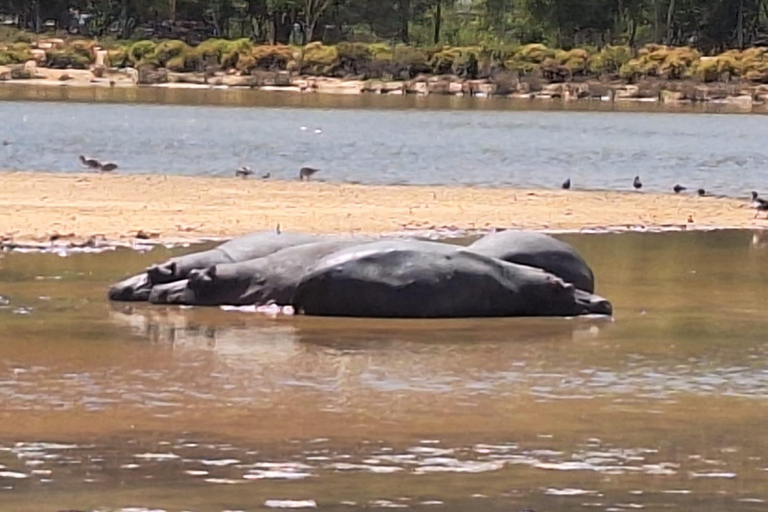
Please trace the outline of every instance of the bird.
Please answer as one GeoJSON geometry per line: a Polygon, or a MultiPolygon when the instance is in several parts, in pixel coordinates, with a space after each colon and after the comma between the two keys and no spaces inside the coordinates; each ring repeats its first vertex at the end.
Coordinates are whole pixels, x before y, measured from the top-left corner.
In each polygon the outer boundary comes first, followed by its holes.
{"type": "Polygon", "coordinates": [[[759,214],[761,212],[768,212],[768,200],[759,197],[759,194],[753,190],[752,195],[752,201],[750,206],[756,210],[755,219],[759,214]]]}
{"type": "Polygon", "coordinates": [[[569,178],[562,183],[562,189],[567,190],[569,190],[571,187],[571,179],[569,178]]]}
{"type": "Polygon", "coordinates": [[[91,158],[87,158],[83,155],[79,155],[79,159],[82,164],[90,169],[94,169],[97,170],[101,169],[101,164],[98,160],[91,158]]]}
{"type": "Polygon", "coordinates": [[[247,166],[243,166],[236,170],[235,172],[235,176],[238,177],[242,177],[244,178],[253,174],[253,172],[251,168],[247,166]]]}
{"type": "Polygon", "coordinates": [[[320,171],[317,169],[309,167],[302,167],[299,172],[299,176],[300,180],[310,180],[311,176],[320,171]]]}
{"type": "Polygon", "coordinates": [[[639,190],[641,189],[643,185],[639,177],[640,176],[635,176],[634,180],[633,181],[633,187],[636,189],[634,190],[639,190]]]}
{"type": "Polygon", "coordinates": [[[673,187],[673,191],[677,194],[687,190],[687,188],[679,184],[677,184],[673,187]]]}
{"type": "Polygon", "coordinates": [[[104,172],[108,172],[116,170],[118,167],[118,165],[112,162],[109,162],[101,164],[99,170],[104,172]]]}
{"type": "Polygon", "coordinates": [[[261,179],[265,180],[270,178],[272,173],[268,172],[261,175],[261,179]]]}
{"type": "Polygon", "coordinates": [[[697,190],[697,194],[702,197],[706,195],[706,190],[702,188],[700,188],[697,190]]]}

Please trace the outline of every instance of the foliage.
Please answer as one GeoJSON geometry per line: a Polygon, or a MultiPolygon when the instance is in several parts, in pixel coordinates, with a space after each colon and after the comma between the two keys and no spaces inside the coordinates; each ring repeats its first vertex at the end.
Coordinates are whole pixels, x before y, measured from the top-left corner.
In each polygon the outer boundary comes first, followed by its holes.
{"type": "Polygon", "coordinates": [[[6,46],[0,45],[0,65],[16,64],[25,62],[33,58],[28,44],[24,43],[14,43],[6,46]]]}

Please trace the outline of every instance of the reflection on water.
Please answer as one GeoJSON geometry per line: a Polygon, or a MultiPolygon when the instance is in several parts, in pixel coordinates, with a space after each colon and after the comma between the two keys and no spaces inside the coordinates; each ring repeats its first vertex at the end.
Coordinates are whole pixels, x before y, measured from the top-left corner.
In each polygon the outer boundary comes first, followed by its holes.
{"type": "MultiPolygon", "coordinates": [[[[296,179],[300,166],[321,168],[320,180],[374,184],[419,184],[505,186],[556,188],[569,176],[575,188],[628,190],[634,175],[642,175],[646,190],[669,192],[677,182],[695,190],[701,186],[712,193],[745,196],[768,180],[768,154],[763,136],[768,119],[764,114],[731,116],[687,113],[540,111],[513,108],[514,101],[458,98],[401,98],[364,96],[352,98],[317,95],[260,94],[253,91],[228,91],[237,101],[225,102],[190,101],[185,95],[200,99],[201,92],[151,89],[79,92],[54,89],[39,94],[137,95],[150,103],[57,103],[41,101],[0,101],[0,139],[9,144],[0,146],[0,158],[4,169],[68,172],[83,171],[77,156],[84,154],[119,163],[121,173],[160,172],[174,174],[232,177],[235,169],[248,164],[259,174],[270,173],[273,179],[296,179]]],[[[9,93],[4,86],[0,88],[0,99],[9,93]]],[[[209,91],[217,99],[221,91],[209,91]]]]}
{"type": "Polygon", "coordinates": [[[595,268],[599,292],[614,301],[616,319],[483,319],[444,321],[380,321],[297,317],[272,319],[213,308],[171,308],[106,303],[104,296],[107,283],[169,255],[164,248],[145,254],[127,251],[69,256],[0,254],[0,464],[0,511],[77,510],[256,510],[297,507],[342,510],[390,508],[493,511],[510,510],[763,510],[768,496],[763,482],[768,472],[768,445],[762,432],[767,417],[768,379],[764,327],[768,248],[754,241],[751,232],[568,236],[595,268]]]}

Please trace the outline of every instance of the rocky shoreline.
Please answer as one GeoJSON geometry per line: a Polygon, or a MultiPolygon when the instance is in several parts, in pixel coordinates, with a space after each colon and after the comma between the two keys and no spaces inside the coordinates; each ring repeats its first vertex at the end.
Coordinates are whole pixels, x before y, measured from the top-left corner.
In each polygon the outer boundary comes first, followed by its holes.
{"type": "Polygon", "coordinates": [[[313,93],[336,95],[446,96],[484,98],[503,98],[520,101],[631,103],[646,103],[675,106],[694,104],[707,104],[728,106],[747,111],[768,106],[768,84],[732,83],[705,83],[692,80],[674,81],[655,79],[647,79],[632,84],[621,81],[608,82],[595,80],[545,84],[523,79],[465,79],[451,75],[422,75],[403,81],[371,79],[339,78],[294,75],[289,72],[263,72],[249,75],[221,72],[210,74],[191,72],[173,72],[163,69],[140,71],[133,68],[107,69],[96,72],[92,70],[53,69],[27,64],[22,66],[0,66],[0,85],[7,84],[54,87],[101,87],[110,88],[143,87],[198,89],[240,89],[303,94],[313,93]]]}

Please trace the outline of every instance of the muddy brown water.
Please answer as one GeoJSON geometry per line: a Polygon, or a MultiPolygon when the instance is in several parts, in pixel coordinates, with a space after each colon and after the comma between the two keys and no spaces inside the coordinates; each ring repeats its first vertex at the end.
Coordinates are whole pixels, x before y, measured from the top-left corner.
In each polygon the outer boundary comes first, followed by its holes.
{"type": "Polygon", "coordinates": [[[768,382],[765,299],[768,288],[768,241],[743,231],[564,236],[579,248],[597,272],[598,291],[614,301],[615,319],[487,319],[443,321],[387,321],[264,317],[212,308],[172,308],[107,303],[104,289],[114,280],[182,250],[118,251],[96,254],[0,254],[0,512],[76,510],[257,511],[303,506],[332,511],[385,509],[467,511],[566,511],[695,510],[703,512],[764,510],[768,501],[768,382]]]}

